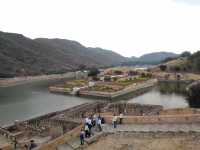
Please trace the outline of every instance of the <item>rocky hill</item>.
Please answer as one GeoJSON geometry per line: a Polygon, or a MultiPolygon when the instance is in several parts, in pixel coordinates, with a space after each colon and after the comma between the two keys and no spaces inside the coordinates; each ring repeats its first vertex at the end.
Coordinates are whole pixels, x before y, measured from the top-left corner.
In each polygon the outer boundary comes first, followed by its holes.
{"type": "Polygon", "coordinates": [[[168,58],[172,59],[175,58],[176,58],[180,55],[170,52],[155,52],[151,53],[145,54],[139,57],[135,57],[135,56],[130,57],[130,59],[122,63],[122,65],[128,66],[139,65],[155,65],[160,64],[160,63],[168,58]]]}
{"type": "Polygon", "coordinates": [[[153,52],[155,53],[151,53],[145,54],[137,58],[138,57],[131,57],[131,59],[134,63],[135,62],[146,64],[157,64],[166,59],[167,58],[174,58],[178,56],[179,55],[171,52],[153,52]]]}
{"type": "Polygon", "coordinates": [[[120,64],[128,59],[112,51],[106,50],[99,48],[88,48],[75,41],[73,41],[62,39],[47,39],[43,38],[35,39],[31,39],[19,34],[0,32],[0,77],[11,77],[19,75],[31,75],[44,74],[61,73],[74,70],[79,69],[80,65],[84,65],[88,68],[95,67],[105,67],[120,64]]]}

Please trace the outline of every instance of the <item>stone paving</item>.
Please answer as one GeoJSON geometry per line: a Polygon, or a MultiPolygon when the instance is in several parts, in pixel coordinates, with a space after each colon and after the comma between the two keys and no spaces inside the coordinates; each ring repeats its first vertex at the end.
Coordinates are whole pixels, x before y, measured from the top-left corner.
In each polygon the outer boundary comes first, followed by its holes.
{"type": "Polygon", "coordinates": [[[123,125],[118,125],[117,128],[114,129],[112,126],[112,125],[105,124],[107,125],[103,125],[103,131],[107,133],[122,132],[155,132],[160,132],[158,131],[165,132],[190,132],[188,131],[200,132],[200,124],[141,124],[123,125]]]}
{"type": "Polygon", "coordinates": [[[4,136],[0,135],[0,147],[9,143],[9,142],[4,136]]]}
{"type": "MultiPolygon", "coordinates": [[[[131,132],[142,133],[151,133],[151,132],[155,133],[155,134],[160,132],[167,133],[167,132],[178,133],[182,132],[183,133],[193,132],[200,133],[200,124],[145,124],[119,125],[114,129],[112,125],[108,124],[104,124],[102,128],[103,130],[103,132],[92,132],[95,134],[91,137],[92,138],[86,139],[86,146],[87,144],[90,148],[90,144],[91,144],[98,141],[99,136],[103,135],[103,133],[110,133],[110,134],[114,133],[118,133],[123,132],[132,134],[131,133],[131,132]]],[[[62,145],[58,147],[58,150],[65,150],[63,149],[69,150],[76,149],[80,148],[80,142],[78,138],[76,139],[74,139],[66,144],[62,145]]],[[[106,150],[108,149],[106,148],[105,148],[106,150]]]]}
{"type": "Polygon", "coordinates": [[[198,132],[115,132],[102,137],[96,142],[90,145],[83,150],[200,150],[200,133],[198,132]]]}

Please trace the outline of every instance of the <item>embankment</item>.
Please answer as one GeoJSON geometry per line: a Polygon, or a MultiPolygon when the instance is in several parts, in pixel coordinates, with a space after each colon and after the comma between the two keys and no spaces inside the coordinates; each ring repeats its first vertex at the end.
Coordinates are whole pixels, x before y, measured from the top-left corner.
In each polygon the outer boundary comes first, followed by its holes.
{"type": "Polygon", "coordinates": [[[68,78],[73,78],[75,77],[75,73],[73,72],[69,72],[64,74],[59,74],[45,75],[35,76],[19,77],[12,78],[6,79],[0,79],[0,87],[4,87],[13,86],[21,84],[24,84],[36,81],[49,80],[54,80],[68,78]]]}

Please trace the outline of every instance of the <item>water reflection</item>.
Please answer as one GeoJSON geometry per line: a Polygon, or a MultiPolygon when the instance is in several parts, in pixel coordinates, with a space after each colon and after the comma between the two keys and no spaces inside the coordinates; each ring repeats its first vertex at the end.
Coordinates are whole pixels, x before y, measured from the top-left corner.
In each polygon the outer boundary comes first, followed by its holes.
{"type": "Polygon", "coordinates": [[[134,103],[149,104],[162,105],[165,109],[170,108],[182,108],[189,107],[189,105],[186,96],[186,89],[185,91],[186,84],[178,83],[161,83],[156,87],[144,94],[137,97],[131,99],[129,102],[134,103]]]}

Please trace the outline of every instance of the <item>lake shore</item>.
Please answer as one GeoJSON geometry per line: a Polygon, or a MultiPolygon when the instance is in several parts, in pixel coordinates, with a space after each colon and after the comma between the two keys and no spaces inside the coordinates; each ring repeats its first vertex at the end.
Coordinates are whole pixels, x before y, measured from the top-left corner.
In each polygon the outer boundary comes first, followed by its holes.
{"type": "Polygon", "coordinates": [[[68,78],[73,78],[75,76],[74,73],[75,72],[67,72],[69,73],[62,74],[58,74],[46,75],[32,76],[20,77],[10,78],[4,79],[0,79],[0,87],[5,87],[14,86],[22,84],[30,83],[35,81],[50,80],[54,80],[68,78]]]}

